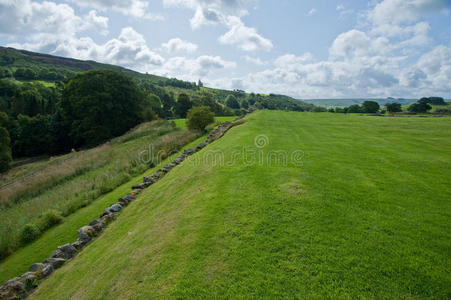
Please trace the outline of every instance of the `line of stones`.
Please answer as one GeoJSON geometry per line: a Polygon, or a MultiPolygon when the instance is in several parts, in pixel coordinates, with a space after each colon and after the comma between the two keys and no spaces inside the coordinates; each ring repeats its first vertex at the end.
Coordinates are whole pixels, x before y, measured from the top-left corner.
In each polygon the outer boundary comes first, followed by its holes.
{"type": "Polygon", "coordinates": [[[182,162],[189,156],[199,151],[212,142],[220,138],[232,127],[239,124],[235,121],[243,117],[238,117],[233,123],[229,122],[225,122],[212,132],[209,135],[206,140],[198,145],[194,148],[184,150],[183,154],[177,157],[174,161],[158,170],[153,175],[146,177],[144,175],[142,183],[132,186],[132,192],[120,198],[117,203],[111,205],[101,214],[99,218],[92,221],[86,226],[81,227],[78,231],[78,238],[75,242],[66,244],[58,247],[56,251],[52,253],[50,257],[41,263],[36,263],[32,264],[27,272],[21,276],[9,280],[4,285],[0,286],[0,300],[7,299],[14,299],[26,297],[42,280],[52,274],[54,270],[60,267],[67,261],[75,256],[85,247],[92,242],[95,237],[99,235],[106,226],[115,219],[117,214],[132,201],[136,199],[136,196],[151,185],[159,180],[173,168],[182,162]]]}

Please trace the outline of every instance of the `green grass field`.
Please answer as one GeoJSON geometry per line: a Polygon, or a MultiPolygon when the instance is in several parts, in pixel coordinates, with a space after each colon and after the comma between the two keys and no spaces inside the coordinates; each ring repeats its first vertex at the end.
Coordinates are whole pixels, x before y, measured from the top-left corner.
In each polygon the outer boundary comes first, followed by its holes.
{"type": "Polygon", "coordinates": [[[420,298],[449,299],[451,294],[451,203],[449,179],[451,175],[451,118],[387,118],[337,114],[292,113],[263,111],[250,114],[247,123],[233,128],[222,138],[202,150],[173,170],[164,178],[141,194],[99,238],[74,259],[45,280],[30,298],[37,299],[70,298],[243,298],[378,298],[415,299],[420,298]],[[265,159],[278,154],[279,159],[265,159]],[[211,157],[216,156],[216,165],[211,157]]]}

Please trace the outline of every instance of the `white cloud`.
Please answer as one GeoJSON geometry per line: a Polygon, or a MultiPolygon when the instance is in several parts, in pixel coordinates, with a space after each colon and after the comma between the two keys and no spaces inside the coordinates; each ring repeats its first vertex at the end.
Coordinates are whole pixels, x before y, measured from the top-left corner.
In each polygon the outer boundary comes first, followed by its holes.
{"type": "Polygon", "coordinates": [[[255,28],[246,27],[242,21],[237,17],[230,16],[232,17],[228,17],[227,24],[229,26],[230,30],[220,37],[219,41],[224,44],[237,44],[242,50],[247,51],[252,51],[261,50],[268,51],[272,49],[273,45],[271,41],[265,38],[258,34],[255,28]]]}
{"type": "Polygon", "coordinates": [[[98,16],[96,11],[92,10],[83,18],[76,15],[72,7],[66,4],[57,4],[53,2],[45,1],[41,3],[28,0],[18,1],[0,0],[0,33],[18,35],[24,35],[33,33],[59,35],[72,36],[78,32],[93,28],[104,34],[108,32],[108,17],[98,16]]]}
{"type": "Polygon", "coordinates": [[[373,10],[369,11],[369,17],[375,25],[391,24],[409,24],[415,22],[423,15],[429,12],[443,10],[446,6],[446,0],[384,0],[384,1],[377,3],[373,10]]]}
{"type": "Polygon", "coordinates": [[[70,0],[74,3],[80,6],[85,7],[95,8],[99,10],[104,11],[110,9],[128,16],[153,20],[163,20],[163,17],[160,15],[151,13],[148,8],[149,4],[147,1],[141,0],[70,0]]]}
{"type": "Polygon", "coordinates": [[[314,58],[313,57],[311,53],[308,52],[301,56],[297,56],[293,54],[287,54],[279,57],[275,59],[274,63],[277,67],[284,68],[284,67],[288,68],[291,66],[305,63],[310,61],[314,58]]]}
{"type": "Polygon", "coordinates": [[[166,50],[167,52],[171,53],[183,51],[190,53],[192,53],[196,51],[198,47],[196,44],[185,41],[179,38],[172,38],[174,39],[170,39],[167,43],[162,43],[162,48],[166,50]]]}
{"type": "Polygon", "coordinates": [[[317,13],[317,9],[316,8],[312,8],[308,13],[308,16],[311,16],[317,13]]]}
{"type": "Polygon", "coordinates": [[[143,36],[130,27],[122,28],[119,37],[110,40],[103,44],[96,44],[91,38],[87,37],[78,38],[71,36],[64,36],[45,34],[38,34],[29,42],[21,44],[9,44],[9,46],[35,51],[43,52],[86,60],[89,59],[105,63],[115,64],[141,71],[146,71],[157,66],[163,65],[164,59],[159,55],[149,49],[143,36]]]}
{"type": "Polygon", "coordinates": [[[198,57],[194,59],[188,59],[184,57],[174,57],[167,60],[161,67],[154,70],[155,73],[161,75],[165,76],[172,77],[176,76],[183,79],[193,81],[201,77],[209,75],[213,71],[217,71],[223,69],[236,68],[236,62],[226,61],[218,56],[210,56],[204,55],[198,57]]]}
{"type": "Polygon", "coordinates": [[[108,23],[109,19],[107,17],[99,16],[98,16],[96,11],[95,10],[91,10],[88,14],[86,18],[87,22],[89,23],[88,28],[92,27],[101,34],[103,35],[107,35],[108,33],[108,23]]]}
{"type": "Polygon", "coordinates": [[[244,59],[248,62],[249,62],[258,66],[262,66],[267,64],[267,63],[262,61],[260,58],[256,57],[251,57],[246,55],[245,57],[244,55],[244,59]]]}

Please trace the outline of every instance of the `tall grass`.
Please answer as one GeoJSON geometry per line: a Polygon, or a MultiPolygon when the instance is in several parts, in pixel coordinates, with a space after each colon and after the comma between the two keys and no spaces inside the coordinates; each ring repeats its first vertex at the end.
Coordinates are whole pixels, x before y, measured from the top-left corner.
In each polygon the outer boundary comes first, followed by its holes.
{"type": "Polygon", "coordinates": [[[165,157],[197,137],[196,133],[178,129],[172,123],[164,121],[140,124],[128,133],[98,147],[49,159],[47,163],[40,162],[36,163],[39,167],[31,165],[19,170],[20,175],[26,173],[26,169],[32,170],[32,176],[19,178],[14,170],[2,178],[2,183],[9,182],[11,183],[0,190],[0,258],[4,258],[25,243],[30,241],[29,229],[33,228],[33,238],[37,238],[41,233],[55,224],[55,219],[50,216],[59,215],[64,217],[87,205],[103,194],[107,193],[153,165],[157,160],[165,157]]]}

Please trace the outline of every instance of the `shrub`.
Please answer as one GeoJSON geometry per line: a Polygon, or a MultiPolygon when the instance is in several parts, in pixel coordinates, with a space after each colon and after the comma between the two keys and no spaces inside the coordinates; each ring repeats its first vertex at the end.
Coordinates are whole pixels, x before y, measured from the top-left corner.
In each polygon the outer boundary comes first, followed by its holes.
{"type": "Polygon", "coordinates": [[[205,130],[205,127],[209,124],[213,123],[214,121],[214,114],[208,107],[204,106],[198,106],[200,107],[195,107],[189,110],[187,116],[187,126],[189,129],[196,130],[205,130]]]}
{"type": "Polygon", "coordinates": [[[36,224],[32,223],[29,223],[25,225],[21,233],[20,238],[21,242],[24,244],[30,243],[31,242],[35,240],[41,233],[40,229],[39,228],[36,224]]]}
{"type": "Polygon", "coordinates": [[[48,210],[42,215],[42,219],[40,221],[39,227],[41,231],[43,231],[53,226],[62,222],[63,218],[60,212],[56,210],[48,210]]]}

